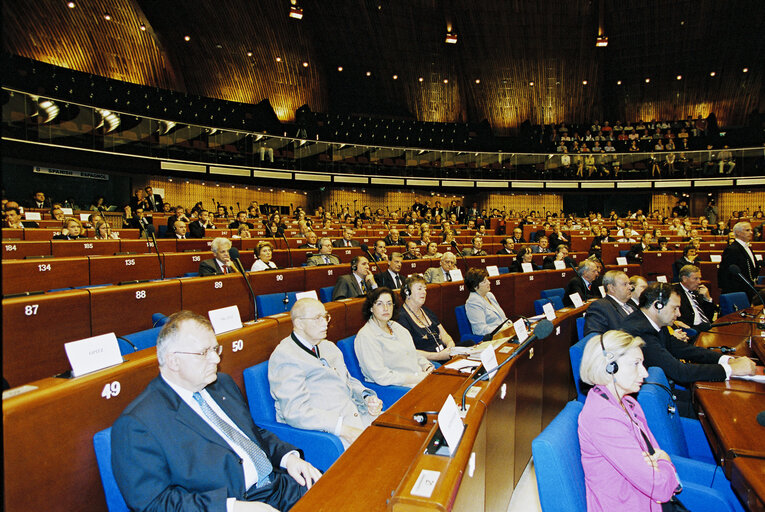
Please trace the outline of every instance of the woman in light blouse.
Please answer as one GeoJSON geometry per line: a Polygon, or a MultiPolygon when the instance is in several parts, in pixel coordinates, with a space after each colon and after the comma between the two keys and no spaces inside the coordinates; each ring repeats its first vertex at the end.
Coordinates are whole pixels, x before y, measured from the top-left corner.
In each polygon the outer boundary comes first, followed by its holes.
{"type": "Polygon", "coordinates": [[[508,319],[494,295],[490,290],[491,286],[486,269],[470,268],[465,278],[465,284],[467,288],[471,292],[465,304],[467,316],[474,335],[485,335],[490,333],[508,319]]]}
{"type": "Polygon", "coordinates": [[[398,305],[393,292],[387,287],[378,287],[368,294],[362,309],[362,313],[367,322],[360,330],[356,336],[354,345],[361,369],[366,379],[384,386],[395,385],[409,387],[414,387],[435,367],[416,350],[412,337],[408,330],[392,320],[398,312],[398,305]]]}
{"type": "Polygon", "coordinates": [[[272,260],[273,252],[273,245],[267,241],[260,241],[256,248],[256,259],[251,268],[251,271],[257,271],[277,269],[278,268],[272,260]]]}
{"type": "Polygon", "coordinates": [[[430,361],[445,361],[451,358],[450,349],[455,346],[455,342],[445,329],[433,312],[424,306],[427,296],[427,284],[422,275],[412,275],[406,279],[401,290],[404,303],[401,313],[397,318],[397,322],[408,330],[411,335],[418,353],[430,361]]]}
{"type": "Polygon", "coordinates": [[[437,242],[430,242],[427,247],[427,251],[422,257],[425,259],[440,259],[442,257],[442,253],[438,252],[438,246],[437,242]]]}

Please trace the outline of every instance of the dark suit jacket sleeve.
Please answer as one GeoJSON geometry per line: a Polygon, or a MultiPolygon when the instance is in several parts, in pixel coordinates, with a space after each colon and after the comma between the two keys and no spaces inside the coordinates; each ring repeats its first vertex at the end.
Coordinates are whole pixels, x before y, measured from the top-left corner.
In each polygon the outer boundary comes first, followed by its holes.
{"type": "Polygon", "coordinates": [[[200,225],[198,221],[192,221],[188,226],[191,238],[204,238],[205,230],[200,225]]]}
{"type": "Polygon", "coordinates": [[[342,275],[337,281],[333,291],[332,301],[348,298],[354,298],[360,295],[360,291],[356,291],[355,279],[350,275],[342,275]]]}
{"type": "Polygon", "coordinates": [[[565,294],[563,298],[564,305],[571,306],[573,305],[569,297],[570,294],[578,293],[583,301],[587,301],[588,297],[587,294],[586,289],[580,277],[574,276],[569,282],[566,287],[565,294]]]}
{"type": "Polygon", "coordinates": [[[199,276],[205,276],[216,275],[221,273],[220,270],[214,260],[215,259],[204,260],[200,262],[199,269],[199,276]]]}
{"type": "Polygon", "coordinates": [[[375,281],[379,287],[387,287],[394,290],[396,286],[389,272],[386,269],[386,271],[379,273],[375,275],[375,281]]]}
{"type": "Polygon", "coordinates": [[[590,304],[586,312],[585,318],[584,331],[585,336],[592,333],[602,334],[609,330],[619,327],[618,323],[620,318],[618,314],[610,303],[605,299],[601,299],[590,304]]]}

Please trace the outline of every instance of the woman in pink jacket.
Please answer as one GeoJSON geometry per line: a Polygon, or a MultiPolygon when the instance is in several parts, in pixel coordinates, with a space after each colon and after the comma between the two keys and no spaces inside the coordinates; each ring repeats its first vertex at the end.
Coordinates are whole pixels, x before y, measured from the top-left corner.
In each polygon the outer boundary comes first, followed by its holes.
{"type": "Polygon", "coordinates": [[[640,347],[644,344],[643,340],[621,331],[611,331],[593,338],[586,344],[580,369],[580,379],[593,387],[589,392],[579,419],[579,435],[582,463],[585,475],[587,506],[589,512],[622,510],[661,511],[663,502],[670,501],[681,488],[675,469],[668,454],[661,450],[647,425],[644,413],[636,400],[630,394],[638,392],[647,373],[643,365],[643,355],[640,347]]]}

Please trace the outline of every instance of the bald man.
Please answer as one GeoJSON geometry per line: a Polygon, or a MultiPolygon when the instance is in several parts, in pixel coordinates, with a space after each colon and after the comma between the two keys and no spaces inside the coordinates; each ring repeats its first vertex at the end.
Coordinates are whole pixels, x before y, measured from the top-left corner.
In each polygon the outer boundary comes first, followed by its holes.
{"type": "Polygon", "coordinates": [[[375,393],[349,374],[341,352],[335,344],[326,340],[327,330],[331,318],[321,301],[310,298],[297,300],[290,312],[294,331],[275,348],[269,360],[268,376],[272,395],[275,399],[276,417],[278,421],[298,428],[332,433],[339,436],[346,449],[382,411],[382,403],[375,393]]]}
{"type": "Polygon", "coordinates": [[[456,256],[450,252],[445,252],[441,258],[439,267],[429,267],[424,274],[424,277],[427,283],[441,283],[451,281],[450,271],[456,269],[456,256]]]}

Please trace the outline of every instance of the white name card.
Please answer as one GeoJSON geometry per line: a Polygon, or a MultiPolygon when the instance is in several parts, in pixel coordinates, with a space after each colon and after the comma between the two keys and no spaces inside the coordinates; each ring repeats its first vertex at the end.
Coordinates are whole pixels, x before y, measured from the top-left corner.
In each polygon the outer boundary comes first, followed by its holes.
{"type": "Polygon", "coordinates": [[[708,257],[710,257],[710,261],[714,263],[720,263],[721,261],[721,255],[719,254],[712,254],[708,257]]]}
{"type": "Polygon", "coordinates": [[[437,483],[441,473],[437,471],[428,470],[422,469],[410,493],[410,494],[427,498],[430,498],[437,483]]]}
{"type": "Polygon", "coordinates": [[[525,320],[522,318],[513,323],[514,328],[518,339],[518,342],[521,343],[527,339],[529,335],[526,327],[525,320]]]}
{"type": "Polygon", "coordinates": [[[755,254],[755,259],[758,261],[762,261],[763,258],[761,254],[755,254]]]}
{"type": "Polygon", "coordinates": [[[494,276],[498,276],[500,275],[499,271],[498,266],[494,265],[492,266],[487,266],[486,269],[488,275],[494,277],[494,276]]]}
{"type": "Polygon", "coordinates": [[[114,332],[63,344],[72,369],[72,376],[77,377],[122,363],[123,359],[120,352],[118,342],[114,332]]]}
{"type": "Polygon", "coordinates": [[[88,221],[88,219],[90,214],[82,214],[82,213],[78,216],[80,217],[80,221],[84,222],[88,221]]]}
{"type": "Polygon", "coordinates": [[[452,395],[447,395],[446,399],[438,414],[438,425],[449,449],[450,455],[453,455],[458,446],[464,430],[464,425],[460,416],[459,409],[452,395]]]}
{"type": "Polygon", "coordinates": [[[667,283],[667,277],[664,275],[658,275],[657,278],[657,282],[663,283],[667,283]]]}
{"type": "Polygon", "coordinates": [[[532,263],[522,263],[522,265],[521,266],[524,273],[527,272],[532,272],[533,270],[532,263]]]}
{"type": "Polygon", "coordinates": [[[598,287],[599,292],[602,298],[606,296],[606,291],[604,287],[602,285],[598,287]]]}
{"type": "Polygon", "coordinates": [[[617,265],[628,265],[626,257],[617,257],[616,259],[617,265]]]}
{"type": "Polygon", "coordinates": [[[462,273],[460,269],[454,269],[449,271],[449,273],[452,279],[452,281],[463,281],[464,279],[462,273]]]}
{"type": "Polygon", "coordinates": [[[583,304],[582,298],[580,296],[578,293],[579,292],[569,295],[569,297],[575,308],[581,307],[583,304]]]}
{"type": "Polygon", "coordinates": [[[489,376],[489,380],[493,379],[494,374],[494,370],[496,369],[498,363],[496,358],[494,346],[491,343],[487,348],[480,353],[480,358],[483,365],[485,369],[489,376]]]}
{"type": "Polygon", "coordinates": [[[208,316],[213,327],[214,332],[216,335],[237,329],[242,328],[241,316],[237,305],[226,307],[208,311],[208,316]]]}
{"type": "Polygon", "coordinates": [[[42,220],[40,212],[25,212],[25,220],[33,220],[37,221],[38,220],[42,220]]]}
{"type": "Polygon", "coordinates": [[[562,270],[566,269],[566,265],[564,261],[562,260],[554,260],[554,268],[557,270],[562,270]]]}
{"type": "Polygon", "coordinates": [[[548,302],[543,305],[544,316],[545,314],[546,319],[550,321],[554,321],[556,317],[556,315],[553,304],[549,302],[548,302]]]}
{"type": "Polygon", "coordinates": [[[73,215],[73,210],[72,208],[68,208],[62,207],[61,209],[64,214],[69,216],[73,215]]]}
{"type": "Polygon", "coordinates": [[[310,291],[298,292],[296,294],[296,300],[299,300],[305,298],[310,298],[314,299],[319,300],[316,290],[308,290],[310,291]]]}

